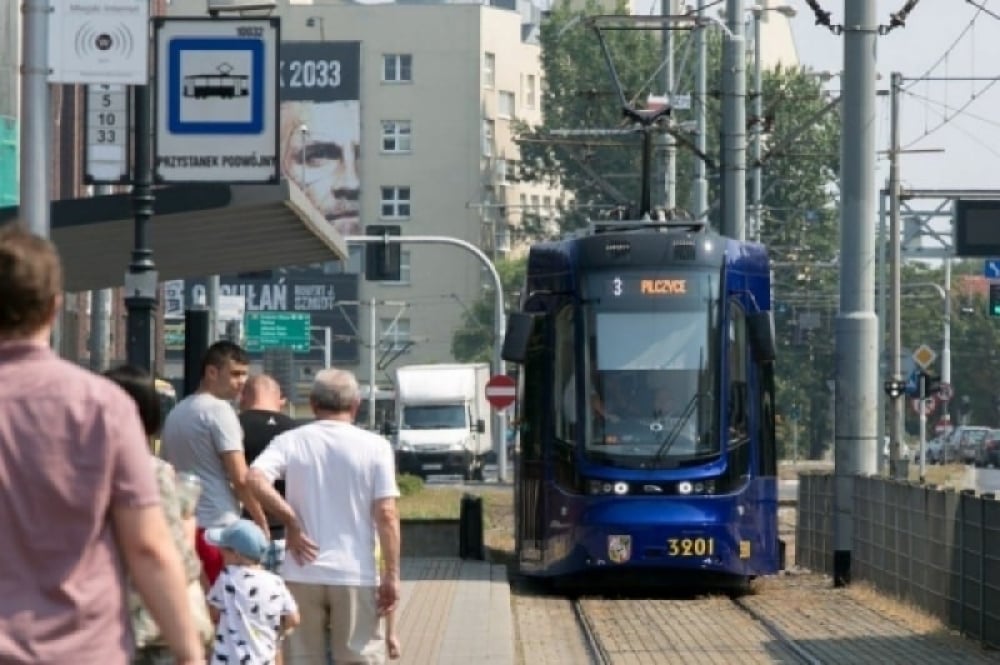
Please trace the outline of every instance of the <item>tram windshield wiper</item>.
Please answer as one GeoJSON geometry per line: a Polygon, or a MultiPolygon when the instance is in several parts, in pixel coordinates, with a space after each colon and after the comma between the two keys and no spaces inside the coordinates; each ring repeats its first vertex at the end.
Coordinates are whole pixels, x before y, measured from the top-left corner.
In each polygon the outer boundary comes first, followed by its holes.
{"type": "Polygon", "coordinates": [[[686,405],[681,415],[676,421],[674,425],[667,433],[652,460],[654,467],[667,454],[678,438],[681,432],[695,411],[702,393],[695,393],[686,405]]]}

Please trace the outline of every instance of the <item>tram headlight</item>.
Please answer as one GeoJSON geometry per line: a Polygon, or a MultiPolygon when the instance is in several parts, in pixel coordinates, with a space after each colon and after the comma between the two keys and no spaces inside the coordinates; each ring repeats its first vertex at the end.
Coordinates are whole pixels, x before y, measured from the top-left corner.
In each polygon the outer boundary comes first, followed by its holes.
{"type": "Polygon", "coordinates": [[[682,481],[678,482],[676,488],[678,495],[711,495],[716,493],[716,483],[715,479],[706,479],[708,480],[682,481]]]}
{"type": "Polygon", "coordinates": [[[603,480],[590,479],[587,484],[587,492],[591,495],[627,495],[630,489],[628,483],[624,481],[616,481],[614,482],[603,480]]]}

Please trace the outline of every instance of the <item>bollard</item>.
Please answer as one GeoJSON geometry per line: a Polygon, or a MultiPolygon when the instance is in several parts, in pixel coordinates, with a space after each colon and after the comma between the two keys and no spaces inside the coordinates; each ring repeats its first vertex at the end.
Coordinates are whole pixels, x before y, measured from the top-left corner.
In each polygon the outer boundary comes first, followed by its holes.
{"type": "Polygon", "coordinates": [[[483,536],[483,510],[481,498],[470,494],[464,494],[461,500],[460,511],[459,557],[463,559],[473,559],[480,560],[484,559],[483,536]]]}

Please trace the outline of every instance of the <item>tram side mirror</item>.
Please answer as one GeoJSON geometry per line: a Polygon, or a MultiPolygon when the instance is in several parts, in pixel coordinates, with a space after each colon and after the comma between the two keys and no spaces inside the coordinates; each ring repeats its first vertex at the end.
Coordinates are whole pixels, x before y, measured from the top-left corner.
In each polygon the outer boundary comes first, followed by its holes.
{"type": "Polygon", "coordinates": [[[755,360],[760,364],[773,362],[776,357],[776,347],[773,315],[772,311],[762,311],[747,315],[748,334],[755,360]]]}
{"type": "Polygon", "coordinates": [[[486,423],[484,419],[477,419],[474,428],[475,428],[475,432],[481,434],[485,433],[486,429],[486,423]]]}
{"type": "Polygon", "coordinates": [[[501,357],[506,361],[523,364],[526,359],[530,340],[534,331],[538,317],[532,314],[521,312],[511,312],[508,317],[507,325],[504,342],[501,352],[501,357]]]}

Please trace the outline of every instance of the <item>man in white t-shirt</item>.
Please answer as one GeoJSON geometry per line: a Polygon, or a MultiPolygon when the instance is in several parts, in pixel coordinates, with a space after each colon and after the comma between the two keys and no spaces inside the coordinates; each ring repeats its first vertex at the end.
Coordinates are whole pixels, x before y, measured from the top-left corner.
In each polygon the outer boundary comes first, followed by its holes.
{"type": "Polygon", "coordinates": [[[328,649],[336,663],[385,663],[385,646],[378,617],[394,610],[399,598],[400,533],[396,499],[399,495],[392,450],[386,439],[352,425],[361,401],[357,380],[349,371],[329,369],[317,373],[309,400],[317,420],[281,434],[254,460],[249,474],[252,490],[268,513],[278,517],[286,527],[287,555],[279,571],[300,608],[303,624],[288,638],[286,664],[323,662],[328,649]],[[272,486],[277,478],[287,481],[284,500],[272,486]],[[377,570],[375,557],[376,537],[382,554],[382,570],[377,570]]]}
{"type": "Polygon", "coordinates": [[[243,433],[238,416],[230,401],[239,397],[248,374],[249,357],[240,346],[228,341],[219,341],[209,347],[202,362],[201,380],[197,391],[180,402],[172,409],[165,421],[161,436],[160,455],[180,473],[191,473],[199,478],[202,489],[196,509],[196,548],[209,584],[213,584],[223,567],[221,551],[204,540],[204,529],[226,526],[240,518],[242,503],[255,522],[267,530],[267,520],[247,485],[247,468],[243,445],[243,433]]]}

